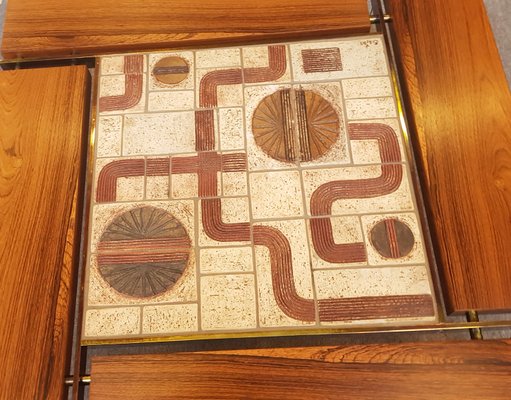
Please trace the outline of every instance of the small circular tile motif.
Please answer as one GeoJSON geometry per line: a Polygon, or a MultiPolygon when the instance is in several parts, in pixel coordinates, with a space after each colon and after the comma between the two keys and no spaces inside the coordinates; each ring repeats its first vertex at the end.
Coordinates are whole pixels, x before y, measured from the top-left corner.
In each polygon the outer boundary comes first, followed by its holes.
{"type": "Polygon", "coordinates": [[[161,294],[171,289],[182,275],[188,263],[191,247],[190,239],[183,225],[173,216],[164,210],[153,207],[145,206],[130,210],[119,215],[110,223],[100,238],[97,257],[99,273],[108,284],[119,293],[134,298],[147,298],[161,294]]]}
{"type": "Polygon", "coordinates": [[[186,79],[190,71],[189,65],[186,60],[180,57],[174,56],[169,57],[165,57],[158,61],[154,67],[152,72],[154,76],[159,82],[170,85],[177,84],[181,82],[186,79]]]}
{"type": "Polygon", "coordinates": [[[340,134],[340,122],[336,111],[328,101],[318,94],[309,90],[284,89],[276,92],[264,98],[259,104],[253,114],[252,127],[255,142],[266,154],[275,159],[286,162],[301,161],[311,161],[317,159],[327,153],[337,140],[340,134]]]}
{"type": "Polygon", "coordinates": [[[415,243],[415,238],[410,228],[404,223],[394,218],[389,218],[379,222],[370,230],[370,240],[372,245],[382,257],[394,259],[404,257],[412,251],[415,243]]]}

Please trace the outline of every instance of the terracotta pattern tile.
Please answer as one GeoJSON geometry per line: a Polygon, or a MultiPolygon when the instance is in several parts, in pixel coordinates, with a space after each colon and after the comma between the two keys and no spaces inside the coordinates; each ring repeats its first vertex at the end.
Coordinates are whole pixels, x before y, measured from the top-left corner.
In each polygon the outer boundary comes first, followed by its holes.
{"type": "Polygon", "coordinates": [[[420,224],[382,36],[372,35],[366,37],[280,44],[102,57],[99,73],[99,107],[86,284],[86,298],[83,337],[85,341],[159,339],[175,335],[214,335],[286,329],[297,330],[368,325],[422,324],[436,319],[436,308],[420,224]]]}

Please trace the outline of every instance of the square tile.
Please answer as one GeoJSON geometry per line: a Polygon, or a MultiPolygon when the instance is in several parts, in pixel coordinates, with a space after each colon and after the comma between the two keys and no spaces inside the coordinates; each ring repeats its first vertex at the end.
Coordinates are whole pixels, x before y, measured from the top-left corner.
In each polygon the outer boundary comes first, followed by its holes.
{"type": "Polygon", "coordinates": [[[257,327],[255,286],[253,275],[223,275],[219,276],[205,276],[201,278],[201,327],[203,330],[242,329],[252,329],[257,327]]]}
{"type": "Polygon", "coordinates": [[[175,305],[152,306],[145,306],[143,309],[142,334],[154,335],[155,334],[169,334],[193,332],[198,329],[198,310],[197,304],[173,304],[175,305]]]}
{"type": "Polygon", "coordinates": [[[410,171],[407,149],[396,110],[394,93],[382,36],[375,34],[362,37],[126,55],[103,56],[99,70],[99,108],[87,255],[83,333],[84,341],[151,340],[185,337],[296,333],[303,334],[318,330],[354,328],[364,325],[387,327],[430,323],[438,317],[410,171]]]}
{"type": "Polygon", "coordinates": [[[252,212],[254,219],[266,219],[286,217],[297,217],[302,216],[304,212],[301,183],[299,171],[281,171],[277,172],[261,172],[249,174],[250,189],[252,205],[252,212]]]}

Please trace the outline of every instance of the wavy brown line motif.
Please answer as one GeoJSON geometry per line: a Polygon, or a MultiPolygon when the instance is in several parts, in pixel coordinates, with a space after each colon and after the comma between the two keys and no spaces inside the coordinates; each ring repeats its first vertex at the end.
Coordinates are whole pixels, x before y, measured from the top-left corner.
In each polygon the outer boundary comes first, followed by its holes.
{"type": "Polygon", "coordinates": [[[133,107],[139,103],[142,97],[143,79],[143,73],[144,55],[130,55],[124,57],[125,92],[121,95],[100,97],[99,102],[99,112],[119,110],[125,110],[133,107]]]}
{"type": "Polygon", "coordinates": [[[223,85],[229,85],[245,83],[256,83],[272,81],[279,79],[286,72],[286,49],[284,45],[268,46],[268,67],[251,68],[241,69],[230,69],[214,71],[208,73],[201,79],[199,91],[199,106],[202,108],[213,108],[218,106],[217,87],[223,85]]]}
{"type": "Polygon", "coordinates": [[[387,125],[376,123],[351,123],[348,128],[350,140],[377,140],[382,163],[380,176],[376,178],[332,181],[319,186],[312,195],[310,202],[311,213],[312,217],[329,216],[324,218],[311,218],[310,223],[312,240],[314,248],[319,257],[328,262],[335,263],[349,263],[366,261],[365,246],[363,242],[335,244],[330,216],[333,202],[342,199],[379,197],[393,192],[397,190],[402,180],[402,165],[389,163],[397,163],[401,161],[400,149],[396,134],[392,128],[387,125]]]}
{"type": "Polygon", "coordinates": [[[111,162],[103,167],[98,177],[96,191],[96,199],[97,203],[112,202],[116,201],[117,193],[117,179],[124,177],[130,177],[145,176],[145,159],[130,159],[128,160],[119,160],[111,162]]]}
{"type": "Polygon", "coordinates": [[[222,207],[220,198],[216,198],[212,199],[201,199],[202,222],[205,233],[212,239],[221,242],[250,241],[250,222],[225,224],[222,220],[222,207]]]}
{"type": "Polygon", "coordinates": [[[199,174],[199,195],[202,197],[213,197],[217,196],[217,182],[216,173],[221,171],[224,172],[238,172],[245,171],[247,165],[246,154],[242,153],[222,154],[221,155],[215,152],[201,152],[198,156],[184,157],[172,157],[147,159],[147,166],[144,159],[134,159],[113,161],[102,168],[97,181],[96,196],[96,203],[112,202],[116,201],[117,191],[117,182],[119,178],[146,176],[165,176],[169,174],[195,173],[199,174]]]}
{"type": "Polygon", "coordinates": [[[305,299],[298,294],[295,286],[294,279],[291,248],[288,240],[285,235],[275,228],[263,226],[253,226],[254,245],[264,246],[269,250],[272,275],[272,285],[275,298],[278,305],[285,314],[290,317],[298,320],[310,322],[316,321],[314,300],[310,299],[305,299]]]}

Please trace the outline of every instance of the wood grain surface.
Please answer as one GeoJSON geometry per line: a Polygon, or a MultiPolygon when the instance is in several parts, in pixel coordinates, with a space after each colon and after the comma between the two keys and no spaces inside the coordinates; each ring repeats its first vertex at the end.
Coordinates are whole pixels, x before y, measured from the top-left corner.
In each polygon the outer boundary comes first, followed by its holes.
{"type": "Polygon", "coordinates": [[[401,71],[404,75],[406,101],[412,117],[412,131],[415,135],[425,194],[435,235],[448,312],[461,312],[469,309],[484,310],[511,310],[511,97],[482,1],[478,0],[459,1],[455,0],[387,0],[387,8],[393,19],[392,25],[399,51],[398,58],[401,71]]]}
{"type": "Polygon", "coordinates": [[[155,400],[172,398],[185,399],[363,399],[465,400],[476,399],[507,399],[511,382],[511,341],[475,341],[469,342],[420,343],[369,345],[357,345],[341,347],[332,347],[244,350],[228,352],[184,353],[169,355],[145,355],[93,357],[90,393],[90,400],[110,399],[136,400],[150,398],[155,400]]]}
{"type": "Polygon", "coordinates": [[[89,75],[87,67],[73,67],[6,71],[0,72],[0,292],[2,296],[0,303],[0,399],[61,399],[63,392],[63,380],[69,363],[77,253],[79,241],[77,211],[81,212],[81,192],[79,181],[89,96],[89,75]]]}
{"type": "Polygon", "coordinates": [[[91,0],[84,2],[73,0],[8,0],[4,30],[2,52],[6,59],[79,55],[98,55],[104,53],[177,47],[227,44],[284,38],[355,33],[367,33],[369,29],[369,18],[366,0],[345,0],[341,1],[319,0],[266,0],[234,2],[227,0],[175,0],[171,2],[160,0],[146,0],[142,3],[138,0],[91,0]]]}

